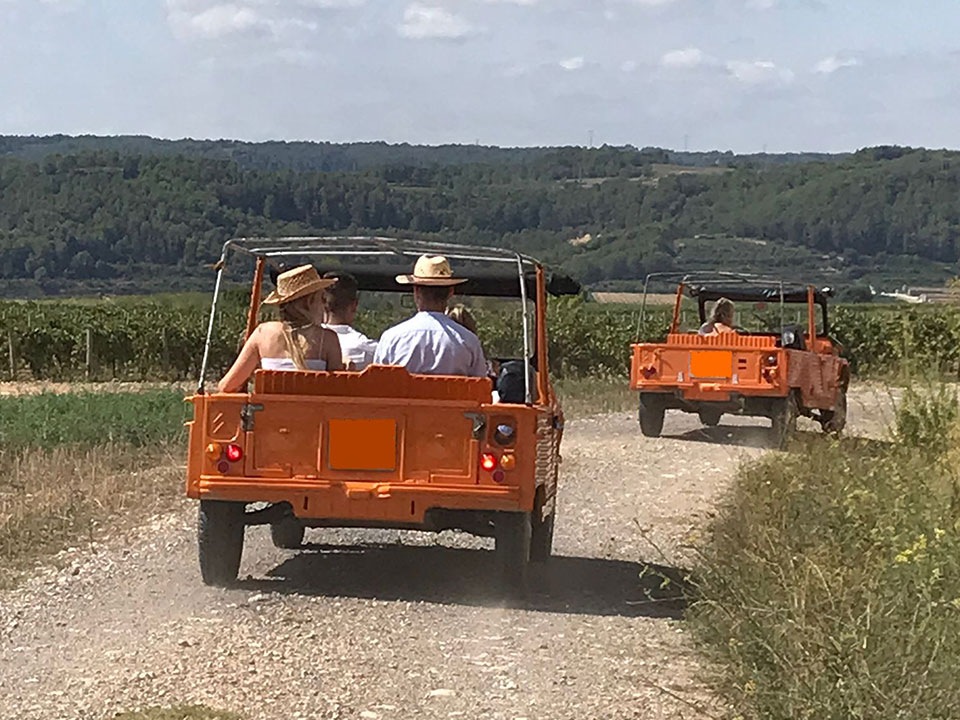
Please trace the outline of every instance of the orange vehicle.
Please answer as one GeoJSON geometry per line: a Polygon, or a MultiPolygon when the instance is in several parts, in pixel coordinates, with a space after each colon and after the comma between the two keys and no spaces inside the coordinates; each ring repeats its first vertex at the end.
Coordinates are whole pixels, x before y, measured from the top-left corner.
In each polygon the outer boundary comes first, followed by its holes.
{"type": "Polygon", "coordinates": [[[240,239],[226,242],[221,257],[199,387],[192,398],[186,494],[200,501],[198,529],[199,560],[203,579],[207,584],[227,585],[237,578],[246,526],[269,524],[275,545],[285,548],[299,548],[309,527],[394,528],[433,531],[453,529],[494,538],[500,573],[512,584],[523,584],[529,561],[545,561],[551,553],[563,416],[547,370],[546,294],[576,294],[580,286],[561,275],[549,278],[540,262],[508,250],[380,238],[322,238],[240,239]],[[229,260],[244,255],[254,267],[246,333],[249,338],[257,323],[266,272],[282,263],[311,263],[351,271],[363,291],[402,292],[394,277],[408,270],[414,258],[427,253],[446,255],[468,281],[458,289],[461,295],[512,298],[521,302],[522,348],[515,359],[499,358],[499,378],[410,374],[404,367],[372,365],[360,372],[256,370],[249,392],[207,394],[204,387],[221,282],[229,260]]]}
{"type": "MultiPolygon", "coordinates": [[[[642,433],[652,438],[661,435],[666,410],[674,409],[697,414],[706,426],[717,425],[725,413],[771,418],[774,443],[781,447],[795,427],[800,414],[817,420],[825,431],[840,432],[846,423],[846,394],[850,378],[849,363],[840,356],[841,346],[829,336],[828,299],[830,290],[743,275],[724,274],[688,275],[679,280],[672,320],[664,343],[638,343],[632,346],[631,388],[639,391],[639,420],[642,433]],[[722,326],[715,330],[706,310],[724,298],[740,308],[740,316],[749,313],[761,329],[722,326]],[[697,303],[697,328],[681,328],[683,304],[688,297],[697,303]],[[789,325],[787,317],[800,318],[800,324],[789,325]]],[[[662,279],[651,275],[646,282],[647,289],[651,280],[662,279]]]]}

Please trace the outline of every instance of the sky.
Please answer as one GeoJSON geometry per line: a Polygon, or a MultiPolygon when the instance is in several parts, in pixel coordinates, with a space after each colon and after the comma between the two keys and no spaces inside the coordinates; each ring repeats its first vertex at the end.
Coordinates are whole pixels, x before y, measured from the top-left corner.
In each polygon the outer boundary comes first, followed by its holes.
{"type": "Polygon", "coordinates": [[[0,0],[0,134],[143,134],[162,137],[454,143],[514,146],[611,144],[741,152],[848,151],[877,143],[960,148],[960,2],[951,0],[433,0],[0,0]]]}

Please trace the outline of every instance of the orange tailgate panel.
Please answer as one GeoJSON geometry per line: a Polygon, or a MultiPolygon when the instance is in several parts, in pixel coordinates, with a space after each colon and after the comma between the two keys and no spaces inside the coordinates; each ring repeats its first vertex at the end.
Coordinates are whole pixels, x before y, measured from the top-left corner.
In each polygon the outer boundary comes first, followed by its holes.
{"type": "Polygon", "coordinates": [[[394,471],[397,467],[397,422],[391,418],[367,419],[333,419],[329,419],[329,435],[328,464],[331,469],[338,470],[394,471]]]}
{"type": "Polygon", "coordinates": [[[692,378],[715,379],[728,379],[732,376],[733,355],[732,351],[708,350],[691,350],[690,355],[690,373],[692,378]]]}

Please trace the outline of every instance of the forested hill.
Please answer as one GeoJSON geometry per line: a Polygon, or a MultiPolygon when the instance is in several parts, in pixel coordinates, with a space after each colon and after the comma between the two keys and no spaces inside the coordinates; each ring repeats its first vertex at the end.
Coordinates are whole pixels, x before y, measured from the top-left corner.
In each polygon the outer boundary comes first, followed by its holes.
{"type": "Polygon", "coordinates": [[[222,242],[232,235],[345,231],[409,232],[446,239],[504,245],[527,251],[563,267],[595,287],[628,288],[649,271],[702,267],[757,270],[824,279],[840,286],[862,283],[939,282],[954,274],[960,248],[960,153],[894,148],[871,148],[842,159],[771,166],[682,168],[655,151],[569,149],[549,150],[524,162],[488,161],[425,165],[392,163],[353,172],[245,169],[233,161],[194,156],[102,151],[49,156],[37,162],[14,157],[0,158],[0,274],[6,294],[42,289],[53,292],[77,287],[130,290],[187,287],[210,282],[203,264],[213,260],[222,242]]]}
{"type": "Polygon", "coordinates": [[[749,165],[757,167],[841,159],[844,155],[805,153],[735,155],[730,152],[680,152],[656,148],[610,147],[594,150],[571,147],[506,148],[476,145],[452,145],[430,146],[376,142],[345,143],[276,141],[256,143],[231,140],[166,140],[143,136],[74,136],[62,135],[40,136],[0,136],[0,155],[40,161],[49,156],[105,151],[141,155],[183,155],[235,162],[241,169],[352,172],[394,165],[419,167],[484,163],[506,165],[537,164],[551,166],[559,158],[579,164],[578,171],[590,175],[602,170],[598,164],[616,155],[621,166],[639,167],[654,161],[694,167],[749,165]]]}

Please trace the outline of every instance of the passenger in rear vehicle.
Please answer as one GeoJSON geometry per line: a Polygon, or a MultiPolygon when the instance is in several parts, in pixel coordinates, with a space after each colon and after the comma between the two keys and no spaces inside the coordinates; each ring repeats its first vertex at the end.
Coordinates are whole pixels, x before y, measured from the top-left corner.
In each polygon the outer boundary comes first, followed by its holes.
{"type": "Polygon", "coordinates": [[[412,285],[418,313],[408,320],[385,331],[379,341],[374,360],[376,364],[401,365],[412,373],[483,377],[487,375],[487,364],[477,335],[446,315],[445,311],[456,286],[467,280],[454,277],[449,263],[445,257],[424,255],[417,260],[413,274],[397,276],[397,282],[403,285],[412,285]]]}
{"type": "Polygon", "coordinates": [[[736,333],[737,331],[734,326],[735,305],[731,300],[725,298],[721,298],[716,301],[710,321],[703,324],[697,333],[702,336],[714,336],[729,333],[736,333]]]}
{"type": "Polygon", "coordinates": [[[264,304],[278,306],[280,320],[260,324],[245,343],[236,361],[218,385],[219,392],[240,392],[257,367],[275,370],[341,370],[343,366],[339,341],[336,332],[321,326],[324,313],[324,290],[334,283],[334,279],[322,279],[312,265],[304,265],[282,273],[277,277],[277,288],[264,300],[264,304]]]}
{"type": "Polygon", "coordinates": [[[362,370],[373,361],[377,343],[352,327],[358,308],[358,286],[355,276],[345,272],[330,271],[324,274],[324,279],[332,279],[336,282],[325,291],[326,319],[324,326],[335,332],[338,336],[345,369],[358,371],[362,370]]]}

